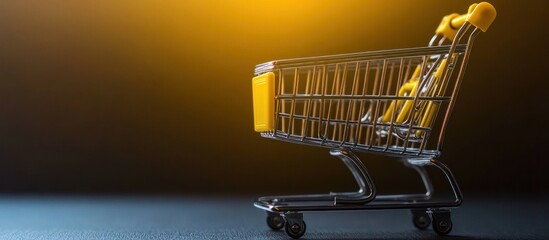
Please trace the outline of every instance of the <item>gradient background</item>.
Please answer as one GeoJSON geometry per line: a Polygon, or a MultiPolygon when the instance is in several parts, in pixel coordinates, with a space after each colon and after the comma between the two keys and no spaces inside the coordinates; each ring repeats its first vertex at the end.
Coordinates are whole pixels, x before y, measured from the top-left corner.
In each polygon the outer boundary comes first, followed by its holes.
{"type": "MultiPolygon", "coordinates": [[[[0,193],[87,193],[256,194],[354,190],[353,180],[339,161],[330,157],[326,149],[285,143],[262,138],[253,131],[251,81],[255,64],[275,59],[420,46],[426,45],[443,15],[465,11],[472,1],[311,1],[228,1],[32,0],[7,0],[0,3],[0,193]]],[[[464,193],[543,194],[549,186],[547,148],[547,78],[544,72],[547,68],[547,1],[513,1],[491,0],[498,10],[498,17],[489,32],[477,38],[446,139],[442,160],[452,168],[464,193]]],[[[394,160],[363,154],[363,159],[380,188],[401,190],[412,185],[409,176],[394,160]]]]}

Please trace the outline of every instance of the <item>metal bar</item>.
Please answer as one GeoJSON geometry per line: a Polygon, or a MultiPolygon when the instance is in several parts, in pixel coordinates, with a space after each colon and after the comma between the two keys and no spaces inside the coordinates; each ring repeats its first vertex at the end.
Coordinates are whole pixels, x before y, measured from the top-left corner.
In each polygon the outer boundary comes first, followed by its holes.
{"type": "MultiPolygon", "coordinates": [[[[345,126],[343,131],[343,135],[342,142],[343,143],[347,137],[347,133],[349,125],[350,124],[348,124],[351,117],[351,110],[353,113],[353,117],[354,115],[356,106],[355,108],[355,106],[354,101],[350,101],[349,104],[347,111],[347,114],[345,126]],[[352,111],[351,109],[352,107],[352,111]]],[[[352,95],[355,95],[355,89],[357,82],[358,74],[360,65],[358,64],[357,64],[354,75],[353,80],[351,92],[352,95]]]]}
{"type": "MultiPolygon", "coordinates": [[[[302,128],[302,136],[304,139],[306,135],[305,133],[307,132],[309,124],[307,123],[309,122],[308,120],[311,108],[310,103],[311,105],[311,101],[310,98],[307,102],[306,106],[303,107],[306,108],[307,108],[305,115],[307,118],[303,121],[302,128]]],[[[315,81],[313,79],[310,87],[311,91],[311,95],[312,95],[314,90],[313,90],[315,86],[314,85],[315,81]]],[[[311,78],[314,79],[315,72],[316,70],[316,66],[313,70],[311,78]]],[[[309,76],[307,82],[307,88],[309,85],[309,76]]],[[[307,89],[306,92],[308,91],[307,89]]]]}
{"type": "MultiPolygon", "coordinates": [[[[275,126],[274,124],[275,134],[277,129],[278,129],[279,123],[281,120],[279,117],[279,113],[280,111],[284,112],[284,105],[283,100],[279,100],[275,99],[274,100],[276,104],[275,117],[275,126]]],[[[282,74],[282,70],[278,70],[278,77],[279,81],[278,88],[278,95],[281,95],[283,90],[284,85],[283,82],[283,78],[284,74],[282,74]]],[[[284,121],[282,119],[282,131],[286,130],[285,129],[284,121]]]]}
{"type": "MultiPolygon", "coordinates": [[[[373,123],[365,123],[359,120],[357,121],[353,120],[349,120],[349,124],[352,125],[357,125],[361,123],[362,123],[363,126],[373,126],[373,123]]],[[[331,123],[335,125],[340,124],[344,124],[347,122],[346,119],[333,119],[332,118],[331,123]]],[[[412,126],[412,130],[432,131],[430,130],[432,129],[428,127],[412,126]]],[[[387,127],[391,126],[391,122],[387,123],[379,122],[375,125],[383,127],[387,127]]],[[[294,118],[300,120],[305,119],[308,117],[305,115],[299,115],[293,114],[294,118]]],[[[404,124],[399,124],[393,123],[393,126],[397,128],[399,127],[401,128],[406,127],[406,128],[410,125],[404,124]]],[[[317,122],[321,121],[321,119],[317,117],[309,117],[309,121],[313,121],[317,122]]],[[[284,117],[288,117],[290,115],[287,113],[280,113],[280,116],[284,117]]]]}
{"type": "MultiPolygon", "coordinates": [[[[343,74],[342,78],[341,87],[339,92],[338,95],[345,95],[345,91],[347,79],[347,72],[348,64],[345,64],[344,67],[342,74],[343,74]]],[[[345,104],[346,103],[342,100],[338,100],[338,105],[336,113],[336,118],[343,119],[345,104]],[[338,114],[339,112],[339,116],[337,116],[338,114]]],[[[339,141],[343,141],[342,136],[342,130],[343,126],[341,125],[337,125],[338,131],[338,139],[339,141]]]]}
{"type": "MultiPolygon", "coordinates": [[[[341,81],[341,79],[338,71],[337,73],[336,71],[335,81],[334,87],[332,93],[332,95],[336,95],[338,96],[340,95],[339,92],[341,81]]],[[[334,104],[335,106],[335,110],[334,119],[337,120],[337,118],[339,111],[339,100],[337,99],[334,100],[337,102],[333,103],[331,100],[331,104],[334,104]]],[[[332,135],[332,140],[335,140],[337,131],[337,126],[336,124],[333,128],[332,135]]],[[[344,70],[346,67],[346,63],[344,66],[344,70]]]]}
{"type": "MultiPolygon", "coordinates": [[[[315,95],[311,96],[305,95],[295,95],[297,96],[283,94],[285,95],[276,96],[275,99],[297,99],[295,100],[304,99],[315,99],[346,100],[414,100],[416,97],[406,96],[381,95],[367,95],[363,96],[343,95],[315,95]]],[[[445,96],[435,97],[424,96],[416,98],[419,100],[446,101],[451,100],[451,97],[443,97],[445,96]]]]}
{"type": "MultiPolygon", "coordinates": [[[[456,80],[454,88],[452,92],[451,99],[447,108],[441,128],[438,141],[437,150],[441,151],[443,143],[443,139],[445,134],[446,127],[452,111],[453,110],[458,93],[464,74],[465,68],[466,70],[467,63],[472,47],[475,38],[478,34],[480,32],[478,28],[475,28],[470,36],[467,44],[468,46],[464,55],[463,58],[459,73],[456,80]]],[[[469,23],[465,23],[458,32],[459,33],[469,23]]]]}
{"type": "MultiPolygon", "coordinates": [[[[373,146],[373,140],[374,134],[376,130],[376,126],[377,120],[379,116],[380,100],[377,100],[376,103],[373,119],[372,118],[373,125],[371,133],[369,139],[369,144],[367,145],[373,146]]],[[[381,81],[378,91],[377,90],[378,96],[381,96],[381,92],[383,87],[383,80],[385,76],[385,74],[387,63],[388,62],[384,61],[383,68],[380,81],[381,81]]],[[[377,77],[376,75],[376,81],[375,81],[377,84],[377,77]]],[[[376,92],[372,93],[375,94],[375,93],[376,92]]],[[[374,89],[375,91],[375,86],[374,89]]]]}
{"type": "Polygon", "coordinates": [[[423,62],[421,68],[418,81],[421,81],[417,84],[419,85],[416,91],[412,105],[411,112],[409,113],[407,121],[406,121],[409,125],[408,130],[404,139],[403,148],[403,150],[405,153],[408,146],[408,143],[410,139],[412,127],[414,124],[412,117],[413,118],[415,110],[415,107],[419,97],[421,87],[427,76],[424,76],[425,70],[427,67],[428,59],[425,55],[423,58],[423,62]]]}
{"type": "MultiPolygon", "coordinates": [[[[392,137],[393,130],[396,113],[397,102],[396,101],[394,105],[393,103],[393,108],[391,116],[390,124],[388,132],[388,135],[386,143],[386,149],[384,150],[388,150],[392,137]]],[[[399,90],[401,86],[401,84],[405,84],[402,78],[404,67],[404,59],[401,59],[401,61],[399,69],[399,73],[396,86],[395,87],[395,96],[398,96],[399,90]]]]}
{"type": "MultiPolygon", "coordinates": [[[[292,104],[291,106],[289,120],[289,127],[288,131],[289,135],[294,134],[294,128],[295,130],[294,124],[293,117],[295,110],[296,101],[295,98],[292,98],[291,103],[292,104]]],[[[298,68],[295,68],[294,74],[293,91],[293,95],[294,97],[297,95],[298,89],[298,85],[299,75],[298,68]]]]}
{"type": "MultiPolygon", "coordinates": [[[[322,118],[324,117],[324,113],[325,103],[324,99],[320,99],[320,106],[319,118],[321,121],[319,122],[318,129],[318,137],[324,140],[326,135],[321,133],[322,123],[322,118]]],[[[327,90],[327,82],[328,74],[327,76],[326,66],[323,66],[322,77],[322,90],[321,88],[322,93],[321,97],[324,97],[327,90]]]]}
{"type": "MultiPolygon", "coordinates": [[[[328,111],[326,116],[326,120],[324,136],[324,140],[327,140],[328,136],[327,137],[328,133],[329,124],[331,119],[330,114],[331,116],[332,102],[334,100],[330,99],[329,100],[328,107],[328,111]]],[[[336,70],[334,73],[334,77],[332,86],[331,91],[331,96],[333,96],[334,95],[335,79],[338,71],[337,70],[339,66],[340,65],[336,64],[336,70]]],[[[326,80],[326,82],[329,77],[329,75],[328,75],[326,80]]]]}
{"type": "MultiPolygon", "coordinates": [[[[305,87],[304,95],[308,95],[309,93],[311,83],[310,82],[311,78],[311,74],[310,70],[308,71],[307,72],[307,76],[306,80],[305,87]]],[[[310,112],[305,110],[308,109],[308,106],[311,100],[309,99],[303,103],[303,114],[304,116],[308,116],[310,112]]],[[[306,131],[305,130],[305,126],[307,121],[302,121],[301,128],[301,136],[305,136],[306,131]]]]}
{"type": "MultiPolygon", "coordinates": [[[[368,61],[367,60],[366,64],[362,92],[362,96],[365,96],[366,94],[367,87],[368,81],[368,73],[370,69],[370,62],[368,61]]],[[[361,121],[359,121],[356,132],[358,133],[354,134],[358,136],[357,137],[355,141],[354,146],[356,146],[360,140],[362,136],[362,131],[361,121]]],[[[364,111],[365,107],[364,109],[365,101],[361,99],[360,112],[359,116],[363,116],[365,114],[364,111]]]]}
{"type": "MultiPolygon", "coordinates": [[[[270,71],[276,68],[283,68],[305,66],[330,64],[341,63],[346,63],[371,60],[381,60],[390,58],[409,57],[416,57],[428,55],[443,54],[448,52],[450,46],[447,45],[443,46],[435,46],[400,49],[365,52],[313,57],[279,60],[264,63],[256,66],[255,73],[257,75],[270,71]]],[[[460,45],[455,49],[459,52],[464,52],[466,48],[466,44],[460,45]]]]}

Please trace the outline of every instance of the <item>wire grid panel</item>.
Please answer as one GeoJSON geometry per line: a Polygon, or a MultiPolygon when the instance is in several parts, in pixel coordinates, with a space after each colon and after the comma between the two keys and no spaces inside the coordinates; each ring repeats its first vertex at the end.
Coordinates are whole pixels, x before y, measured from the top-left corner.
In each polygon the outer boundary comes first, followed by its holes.
{"type": "Polygon", "coordinates": [[[273,71],[276,75],[275,118],[275,130],[263,136],[294,142],[329,147],[344,147],[358,150],[380,152],[397,155],[434,156],[439,154],[435,143],[428,143],[429,136],[436,133],[436,122],[441,121],[442,115],[437,113],[446,111],[450,99],[452,74],[462,53],[457,51],[448,59],[447,54],[424,55],[354,61],[340,61],[323,64],[306,64],[280,68],[273,71]],[[414,90],[404,91],[405,85],[414,82],[414,71],[420,71],[414,90]],[[444,73],[439,76],[435,74],[441,67],[444,73]]]}

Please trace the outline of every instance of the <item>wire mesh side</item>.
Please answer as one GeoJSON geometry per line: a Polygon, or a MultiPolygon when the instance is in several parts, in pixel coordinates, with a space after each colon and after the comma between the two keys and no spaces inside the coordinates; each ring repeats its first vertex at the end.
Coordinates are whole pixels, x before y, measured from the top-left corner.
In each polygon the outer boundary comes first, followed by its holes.
{"type": "Polygon", "coordinates": [[[344,147],[359,150],[383,152],[402,155],[437,155],[436,144],[429,144],[428,140],[435,130],[436,122],[440,120],[437,113],[445,109],[450,98],[448,87],[452,78],[452,74],[461,53],[456,53],[450,57],[444,54],[378,59],[358,61],[344,61],[326,64],[305,65],[275,69],[276,80],[275,115],[275,131],[266,136],[288,141],[330,147],[344,147]],[[416,68],[421,68],[415,92],[402,93],[403,86],[412,80],[416,68]],[[435,73],[443,64],[447,67],[442,79],[435,79],[435,73]],[[402,107],[407,104],[412,106],[408,112],[403,112],[402,107]],[[427,112],[432,113],[430,119],[426,119],[427,112]]]}

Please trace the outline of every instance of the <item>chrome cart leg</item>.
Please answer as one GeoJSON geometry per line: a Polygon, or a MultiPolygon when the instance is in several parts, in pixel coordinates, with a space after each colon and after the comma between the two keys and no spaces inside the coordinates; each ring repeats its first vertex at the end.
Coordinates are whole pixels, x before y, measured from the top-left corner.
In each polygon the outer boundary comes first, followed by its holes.
{"type": "Polygon", "coordinates": [[[462,201],[463,201],[461,192],[456,180],[449,168],[444,164],[434,159],[407,159],[408,163],[419,167],[426,166],[433,166],[443,172],[447,179],[451,189],[453,191],[454,199],[452,203],[451,201],[451,206],[454,207],[461,205],[462,201]]]}
{"type": "Polygon", "coordinates": [[[429,200],[433,194],[434,190],[431,179],[429,177],[424,167],[422,166],[418,166],[410,164],[409,163],[408,161],[403,161],[404,165],[415,170],[420,176],[422,180],[423,184],[425,188],[425,192],[424,194],[420,194],[417,196],[421,198],[424,200],[429,200]]]}
{"type": "Polygon", "coordinates": [[[298,239],[304,235],[306,231],[306,225],[303,219],[303,215],[302,213],[290,212],[292,213],[288,213],[284,214],[285,222],[286,220],[285,229],[287,235],[295,239],[298,239]]]}
{"type": "Polygon", "coordinates": [[[352,174],[359,187],[359,189],[356,193],[352,194],[347,194],[349,193],[342,194],[337,198],[337,202],[342,203],[366,203],[374,199],[376,195],[375,187],[372,180],[365,167],[361,161],[355,154],[350,151],[341,149],[334,149],[330,150],[330,155],[339,157],[342,161],[345,164],[352,174]]]}
{"type": "Polygon", "coordinates": [[[409,163],[408,159],[405,159],[402,161],[405,166],[414,170],[420,175],[422,181],[425,188],[425,193],[419,194],[408,194],[386,195],[377,195],[376,200],[394,201],[411,200],[429,200],[432,196],[434,189],[431,181],[424,167],[416,165],[409,163]]]}

